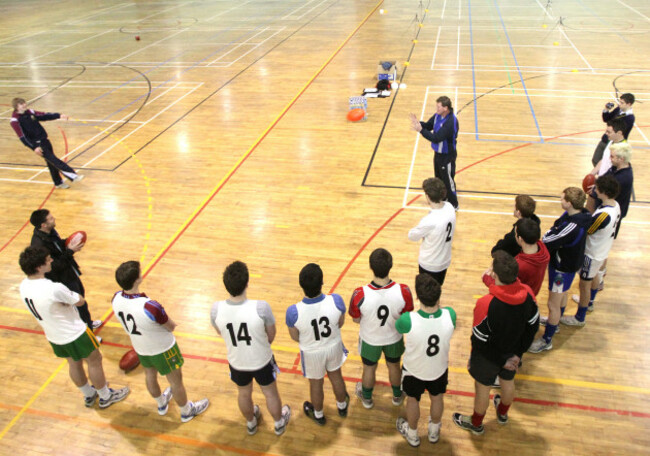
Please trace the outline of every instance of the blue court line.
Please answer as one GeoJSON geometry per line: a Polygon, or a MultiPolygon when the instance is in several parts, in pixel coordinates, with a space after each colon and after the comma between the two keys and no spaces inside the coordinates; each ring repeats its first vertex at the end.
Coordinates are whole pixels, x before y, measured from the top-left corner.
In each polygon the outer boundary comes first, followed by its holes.
{"type": "Polygon", "coordinates": [[[535,113],[531,100],[529,96],[523,75],[521,71],[513,48],[502,16],[497,2],[494,0],[493,1],[497,11],[506,37],[518,72],[519,74],[521,83],[527,98],[528,102],[534,121],[536,127],[542,144],[544,141],[535,113]]]}
{"type": "Polygon", "coordinates": [[[474,57],[473,36],[471,6],[471,0],[468,0],[468,13],[469,19],[470,41],[471,60],[472,68],[472,73],[473,95],[474,98],[473,103],[474,107],[475,129],[475,139],[479,141],[479,136],[477,104],[478,102],[476,88],[475,62],[474,57]]]}
{"type": "Polygon", "coordinates": [[[576,0],[579,4],[593,16],[600,22],[608,28],[608,32],[612,32],[618,36],[624,41],[629,44],[629,41],[622,35],[617,32],[615,28],[611,27],[611,25],[606,22],[592,9],[586,5],[580,0],[576,0]]]}

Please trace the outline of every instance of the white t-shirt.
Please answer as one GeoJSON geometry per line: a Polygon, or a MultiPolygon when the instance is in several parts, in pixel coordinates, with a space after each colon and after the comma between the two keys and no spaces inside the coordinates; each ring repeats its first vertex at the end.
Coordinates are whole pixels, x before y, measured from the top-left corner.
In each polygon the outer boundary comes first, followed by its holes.
{"type": "Polygon", "coordinates": [[[130,295],[122,291],[115,293],[112,303],[113,310],[118,320],[129,336],[134,349],[138,354],[146,356],[154,356],[165,352],[173,347],[176,342],[175,335],[164,326],[168,319],[163,307],[157,302],[147,297],[144,293],[130,295]]]}
{"type": "Polygon", "coordinates": [[[64,285],[45,278],[39,279],[33,279],[25,278],[20,284],[20,293],[24,303],[40,324],[48,341],[58,345],[63,345],[73,342],[83,334],[87,329],[86,325],[81,319],[75,305],[81,298],[79,294],[70,290],[64,285]]]}
{"type": "Polygon", "coordinates": [[[421,267],[430,272],[440,272],[447,269],[450,265],[451,261],[451,248],[452,240],[455,228],[456,218],[455,209],[451,203],[445,202],[442,208],[437,209],[433,209],[423,218],[417,226],[409,231],[408,236],[409,240],[414,241],[422,240],[419,257],[419,263],[421,267]]]}
{"type": "Polygon", "coordinates": [[[248,299],[240,303],[227,300],[215,302],[211,310],[211,324],[218,329],[226,344],[229,364],[235,369],[245,371],[254,371],[262,368],[269,363],[273,355],[266,331],[266,326],[271,326],[276,323],[269,304],[265,301],[248,299]]]}
{"type": "Polygon", "coordinates": [[[322,294],[315,298],[305,298],[300,302],[288,308],[287,313],[287,325],[299,329],[299,346],[302,351],[315,351],[328,348],[342,343],[339,325],[339,319],[346,310],[342,299],[338,294],[326,295],[322,294]]]}

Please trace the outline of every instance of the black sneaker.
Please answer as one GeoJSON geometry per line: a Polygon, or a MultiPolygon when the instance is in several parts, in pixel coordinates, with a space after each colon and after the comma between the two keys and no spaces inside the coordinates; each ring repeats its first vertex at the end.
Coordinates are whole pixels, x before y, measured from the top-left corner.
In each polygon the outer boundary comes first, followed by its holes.
{"type": "Polygon", "coordinates": [[[322,426],[326,424],[326,420],[325,416],[318,418],[315,417],[315,413],[314,408],[312,403],[308,401],[305,401],[303,405],[303,410],[306,415],[311,418],[318,424],[322,426]]]}
{"type": "Polygon", "coordinates": [[[500,415],[498,411],[499,404],[501,403],[501,396],[497,393],[494,397],[493,402],[496,409],[496,414],[498,423],[502,425],[504,425],[508,422],[508,418],[507,414],[503,415],[500,415]]]}
{"type": "Polygon", "coordinates": [[[454,413],[452,417],[454,423],[461,428],[469,431],[475,435],[482,435],[484,432],[484,427],[482,424],[479,426],[474,426],[472,423],[471,416],[467,415],[463,415],[459,413],[454,413]]]}
{"type": "Polygon", "coordinates": [[[344,418],[347,417],[350,400],[350,397],[348,393],[346,392],[345,402],[346,404],[344,408],[339,410],[337,406],[339,416],[344,417],[344,418]]]}

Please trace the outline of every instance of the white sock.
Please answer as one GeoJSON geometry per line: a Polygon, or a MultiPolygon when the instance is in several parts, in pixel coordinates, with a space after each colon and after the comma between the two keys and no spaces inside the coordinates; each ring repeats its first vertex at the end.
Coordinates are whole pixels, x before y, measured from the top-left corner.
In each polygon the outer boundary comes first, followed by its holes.
{"type": "Polygon", "coordinates": [[[77,175],[76,173],[72,173],[64,171],[61,171],[62,174],[72,180],[77,177],[77,175]]]}
{"type": "Polygon", "coordinates": [[[154,398],[157,403],[158,407],[164,407],[165,405],[165,399],[163,395],[162,394],[158,397],[154,398]]]}
{"type": "Polygon", "coordinates": [[[86,383],[86,384],[80,387],[79,388],[85,397],[92,397],[95,393],[95,389],[88,383],[86,383]]]}
{"type": "Polygon", "coordinates": [[[342,410],[346,408],[347,404],[346,402],[340,402],[336,401],[337,408],[340,410],[342,410]]]}
{"type": "Polygon", "coordinates": [[[247,427],[250,428],[254,428],[257,424],[257,418],[254,416],[252,421],[247,421],[247,427]]]}
{"type": "Polygon", "coordinates": [[[441,426],[441,422],[436,424],[437,423],[430,422],[430,426],[433,433],[438,433],[440,430],[441,426]]]}
{"type": "Polygon", "coordinates": [[[284,423],[284,419],[281,418],[279,421],[274,421],[274,426],[277,428],[282,427],[284,423]]]}
{"type": "Polygon", "coordinates": [[[191,401],[188,401],[185,405],[181,407],[181,413],[184,415],[188,415],[191,411],[193,404],[191,401]]]}
{"type": "Polygon", "coordinates": [[[409,427],[407,427],[407,434],[409,438],[414,439],[418,437],[417,433],[417,429],[412,429],[409,427]]]}
{"type": "Polygon", "coordinates": [[[323,417],[324,415],[323,410],[317,411],[319,410],[314,410],[314,416],[319,419],[323,417]]]}
{"type": "Polygon", "coordinates": [[[99,395],[101,399],[106,400],[110,398],[111,394],[107,384],[104,387],[98,390],[97,390],[99,395]]]}

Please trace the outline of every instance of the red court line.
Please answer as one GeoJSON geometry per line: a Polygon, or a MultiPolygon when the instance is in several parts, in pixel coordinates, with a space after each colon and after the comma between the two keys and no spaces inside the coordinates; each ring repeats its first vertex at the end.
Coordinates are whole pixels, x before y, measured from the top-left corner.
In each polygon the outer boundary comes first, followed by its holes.
{"type": "MultiPolygon", "coordinates": [[[[647,413],[616,409],[611,409],[586,405],[568,403],[553,401],[516,397],[514,402],[518,402],[546,407],[557,407],[599,413],[614,413],[621,416],[629,416],[643,418],[650,418],[650,413],[647,413]]],[[[192,359],[217,363],[227,365],[228,363],[227,359],[207,356],[189,354],[183,353],[184,358],[192,359]]],[[[0,325],[0,329],[44,335],[43,331],[16,327],[0,325]]],[[[472,397],[476,396],[473,392],[469,392],[457,390],[447,390],[447,394],[457,396],[472,397]]],[[[280,368],[281,372],[296,375],[302,376],[302,373],[296,369],[296,362],[291,369],[284,368],[280,368]]],[[[130,345],[121,344],[104,341],[102,345],[132,349],[130,345]]],[[[355,384],[361,381],[361,378],[343,376],[345,381],[355,384]]],[[[377,380],[376,384],[391,387],[389,382],[377,380]]]]}
{"type": "MultiPolygon", "coordinates": [[[[19,229],[0,249],[0,253],[21,233],[30,222],[28,219],[19,229]]],[[[42,209],[53,193],[55,188],[56,187],[52,186],[49,192],[37,209],[42,209]]],[[[67,137],[64,130],[60,127],[58,127],[63,135],[65,147],[65,155],[67,156],[68,152],[68,142],[67,137]]],[[[67,161],[67,157],[65,157],[64,161],[68,162],[67,161]]]]}

